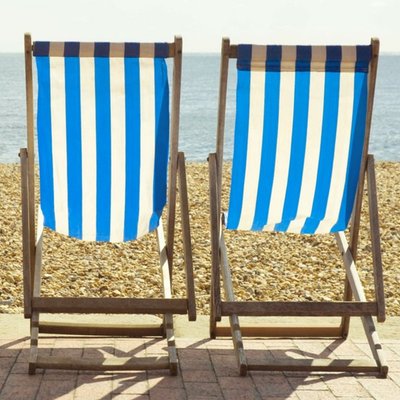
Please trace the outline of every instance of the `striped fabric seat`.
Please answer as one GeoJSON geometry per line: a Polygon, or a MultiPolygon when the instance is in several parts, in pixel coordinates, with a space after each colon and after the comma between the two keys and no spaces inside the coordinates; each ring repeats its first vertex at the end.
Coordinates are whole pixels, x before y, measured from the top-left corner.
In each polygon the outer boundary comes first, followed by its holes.
{"type": "Polygon", "coordinates": [[[239,45],[237,49],[237,104],[231,188],[227,222],[227,229],[283,231],[309,234],[343,231],[347,226],[353,209],[359,176],[364,143],[368,93],[368,74],[371,57],[371,46],[261,46],[239,45]]]}
{"type": "Polygon", "coordinates": [[[60,233],[84,240],[109,241],[116,242],[133,240],[157,228],[166,199],[169,128],[169,95],[167,71],[165,59],[169,50],[167,42],[141,46],[137,43],[75,43],[35,42],[34,54],[36,58],[38,78],[38,110],[37,121],[40,174],[41,209],[44,217],[44,225],[60,233]]]}

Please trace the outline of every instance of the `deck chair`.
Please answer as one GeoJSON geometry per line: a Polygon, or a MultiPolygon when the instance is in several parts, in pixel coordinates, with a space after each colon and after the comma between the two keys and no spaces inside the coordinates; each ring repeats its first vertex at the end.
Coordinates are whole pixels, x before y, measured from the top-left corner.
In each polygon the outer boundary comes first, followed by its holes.
{"type": "Polygon", "coordinates": [[[210,337],[231,336],[241,375],[246,375],[248,370],[349,371],[373,372],[386,376],[388,369],[372,316],[380,322],[385,320],[385,309],[373,155],[367,155],[379,48],[379,41],[374,38],[368,46],[287,46],[231,45],[229,39],[223,39],[222,46],[219,104],[216,153],[209,155],[212,263],[210,337]],[[225,230],[290,232],[313,235],[330,233],[335,236],[346,273],[344,300],[339,302],[236,301],[224,237],[225,230]],[[347,337],[350,316],[360,316],[375,361],[314,359],[302,360],[276,360],[251,363],[247,361],[242,336],[273,337],[347,337]],[[221,209],[221,197],[226,97],[229,59],[237,59],[236,116],[231,180],[226,184],[230,190],[229,205],[226,214],[221,209]],[[357,247],[365,175],[367,179],[370,227],[376,295],[375,301],[367,301],[356,268],[357,247]],[[311,316],[334,316],[343,318],[339,327],[250,326],[240,328],[238,316],[311,316]],[[230,328],[219,324],[223,315],[229,317],[230,328]],[[350,243],[346,241],[345,232],[351,218],[350,243]],[[221,273],[223,280],[225,299],[221,295],[221,273]]]}
{"type": "Polygon", "coordinates": [[[22,180],[24,307],[25,317],[31,320],[31,346],[28,373],[33,374],[36,368],[115,370],[170,369],[171,374],[177,374],[177,357],[174,339],[173,314],[187,314],[190,321],[196,317],[184,155],[178,151],[179,106],[180,102],[182,39],[178,36],[173,43],[118,43],[32,42],[30,34],[25,34],[25,45],[28,147],[20,150],[22,180]],[[151,232],[157,235],[164,298],[80,298],[42,297],[40,292],[41,278],[42,226],[80,240],[116,242],[132,241],[151,232]],[[168,357],[139,357],[99,360],[47,357],[38,352],[38,337],[39,333],[141,337],[152,336],[167,337],[168,357]],[[162,323],[152,326],[119,326],[41,322],[40,313],[155,314],[164,316],[162,323]],[[178,176],[179,180],[187,291],[187,298],[172,298],[172,277],[177,181],[178,176]],[[33,56],[36,60],[38,83],[37,127],[40,181],[40,206],[35,224],[34,171],[35,160],[32,67],[33,56]],[[166,58],[173,58],[172,107],[170,120],[168,79],[166,58]],[[161,216],[167,203],[167,237],[165,242],[161,216]]]}

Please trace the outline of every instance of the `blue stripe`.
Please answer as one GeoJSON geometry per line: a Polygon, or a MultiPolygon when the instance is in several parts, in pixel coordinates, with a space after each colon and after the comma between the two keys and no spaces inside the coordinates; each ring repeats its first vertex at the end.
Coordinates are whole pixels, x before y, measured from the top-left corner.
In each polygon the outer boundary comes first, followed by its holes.
{"type": "Polygon", "coordinates": [[[140,44],[138,43],[125,43],[125,47],[124,56],[125,58],[130,57],[139,57],[140,51],[140,44]]]}
{"type": "Polygon", "coordinates": [[[242,70],[238,70],[237,79],[236,117],[234,143],[234,147],[231,188],[227,228],[230,229],[236,229],[240,220],[243,198],[244,181],[246,168],[247,148],[249,120],[250,90],[250,71],[242,70]]]}
{"type": "Polygon", "coordinates": [[[325,71],[328,72],[340,72],[341,64],[341,46],[327,46],[326,49],[326,54],[325,71]]]}
{"type": "Polygon", "coordinates": [[[364,140],[367,108],[368,88],[368,75],[364,73],[355,73],[353,111],[352,118],[351,137],[346,175],[346,181],[340,210],[338,220],[331,230],[331,232],[341,231],[347,228],[348,223],[353,209],[355,197],[359,179],[360,169],[364,140]]]}
{"type": "MultiPolygon", "coordinates": [[[[49,57],[50,43],[49,41],[36,41],[35,43],[34,41],[33,51],[33,55],[36,57],[49,57]]],[[[38,63],[37,66],[39,68],[38,63]]]]}
{"type": "Polygon", "coordinates": [[[96,240],[108,241],[110,236],[110,216],[111,194],[111,132],[110,99],[110,73],[109,58],[101,57],[95,57],[95,85],[96,107],[96,149],[97,157],[96,161],[97,173],[97,192],[96,205],[97,209],[96,230],[96,240]]]}
{"type": "Polygon", "coordinates": [[[64,47],[64,57],[79,57],[80,49],[80,43],[78,42],[65,42],[64,47]]]}
{"type": "Polygon", "coordinates": [[[52,156],[52,140],[51,117],[50,61],[49,57],[40,57],[36,59],[38,78],[38,101],[37,122],[38,146],[40,173],[40,197],[41,207],[44,217],[44,225],[55,230],[54,197],[53,163],[52,156]]]}
{"type": "Polygon", "coordinates": [[[149,230],[152,231],[158,226],[160,217],[163,209],[166,203],[167,177],[168,153],[169,131],[169,94],[167,70],[166,64],[164,58],[154,59],[155,95],[155,154],[154,167],[153,190],[153,213],[150,222],[149,230]]]}
{"type": "Polygon", "coordinates": [[[314,233],[319,223],[325,216],[330,187],[335,147],[336,132],[338,115],[338,109],[340,73],[336,72],[327,72],[325,76],[324,108],[323,115],[321,143],[316,186],[312,209],[311,216],[307,218],[301,232],[304,233],[314,233]]]}
{"type": "Polygon", "coordinates": [[[356,45],[357,56],[357,60],[355,66],[355,71],[358,72],[363,72],[368,73],[369,69],[369,64],[372,58],[372,46],[370,45],[366,46],[362,46],[358,45],[357,47],[356,45]]]}
{"type": "Polygon", "coordinates": [[[298,61],[296,63],[294,106],[290,161],[284,206],[282,216],[282,222],[275,226],[275,231],[286,231],[291,221],[296,217],[300,195],[307,137],[308,114],[309,102],[310,80],[310,72],[300,72],[302,71],[310,71],[311,47],[307,46],[298,46],[298,61]]]}
{"type": "Polygon", "coordinates": [[[107,58],[109,57],[110,47],[110,43],[106,42],[96,42],[94,45],[94,57],[102,57],[107,58]]]}
{"type": "Polygon", "coordinates": [[[248,45],[244,44],[242,45],[238,45],[237,50],[237,69],[239,70],[243,70],[250,71],[252,52],[252,45],[248,45]]]}
{"type": "Polygon", "coordinates": [[[155,43],[154,46],[154,57],[157,58],[167,58],[169,55],[169,47],[168,43],[155,43]]]}
{"type": "Polygon", "coordinates": [[[137,235],[137,230],[139,210],[140,169],[141,156],[140,153],[140,83],[139,60],[136,58],[125,58],[124,62],[125,66],[125,86],[126,128],[126,175],[125,210],[124,233],[124,241],[136,239],[137,235]]]}
{"type": "Polygon", "coordinates": [[[265,64],[266,71],[276,72],[280,72],[281,61],[282,55],[282,46],[278,45],[271,45],[267,46],[267,55],[266,66],[265,64]]]}
{"type": "Polygon", "coordinates": [[[262,230],[266,223],[268,218],[269,210],[275,166],[279,115],[280,73],[276,72],[267,72],[265,79],[265,97],[264,112],[263,135],[259,180],[256,204],[256,209],[251,230],[262,230]]]}
{"type": "Polygon", "coordinates": [[[66,104],[66,121],[67,169],[68,191],[68,209],[69,235],[78,238],[82,239],[82,157],[81,134],[81,110],[80,87],[80,62],[78,57],[67,57],[65,60],[65,82],[66,104]]]}

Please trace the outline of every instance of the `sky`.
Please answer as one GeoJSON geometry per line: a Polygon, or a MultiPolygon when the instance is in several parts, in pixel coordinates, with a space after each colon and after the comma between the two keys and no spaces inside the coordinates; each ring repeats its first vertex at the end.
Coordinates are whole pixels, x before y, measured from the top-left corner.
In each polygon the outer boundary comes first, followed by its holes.
{"type": "Polygon", "coordinates": [[[129,41],[134,42],[173,41],[174,35],[182,35],[184,52],[220,52],[221,37],[228,36],[233,43],[278,44],[368,44],[371,37],[379,37],[381,45],[381,52],[389,52],[400,53],[400,0],[212,0],[113,0],[0,0],[0,52],[23,52],[23,33],[31,32],[33,40],[76,41],[129,41]]]}

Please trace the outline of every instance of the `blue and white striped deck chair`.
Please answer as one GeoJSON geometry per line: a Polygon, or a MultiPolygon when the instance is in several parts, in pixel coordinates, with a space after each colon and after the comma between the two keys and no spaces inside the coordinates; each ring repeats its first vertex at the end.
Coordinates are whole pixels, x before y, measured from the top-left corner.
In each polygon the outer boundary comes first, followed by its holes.
{"type": "Polygon", "coordinates": [[[34,373],[36,368],[101,369],[135,370],[140,369],[169,368],[172,374],[177,374],[177,360],[173,331],[172,314],[188,314],[190,321],[196,318],[184,157],[183,153],[178,153],[178,137],[182,44],[182,39],[178,37],[171,43],[105,43],[49,42],[32,42],[28,33],[25,40],[27,97],[28,149],[21,149],[23,205],[24,270],[24,298],[25,316],[32,321],[30,373],[34,373]],[[42,233],[43,225],[61,234],[88,241],[124,242],[134,240],[151,232],[157,234],[164,298],[80,298],[40,297],[42,233]],[[169,357],[124,359],[111,362],[55,358],[38,356],[37,342],[39,332],[98,335],[155,336],[167,337],[169,357]],[[155,326],[134,326],[118,327],[69,324],[39,323],[40,312],[57,313],[104,313],[163,314],[163,322],[155,326]],[[175,221],[176,181],[179,173],[187,286],[187,298],[172,298],[171,280],[175,221]],[[37,127],[40,181],[40,201],[37,232],[35,240],[34,155],[32,56],[36,59],[38,84],[37,127]],[[173,80],[171,122],[169,108],[170,101],[166,58],[173,58],[173,80]],[[168,236],[165,244],[161,217],[168,200],[167,225],[168,236]]]}
{"type": "Polygon", "coordinates": [[[241,375],[245,375],[248,369],[327,371],[374,371],[386,376],[388,370],[373,322],[372,315],[384,322],[385,311],[373,156],[367,156],[379,47],[378,40],[372,40],[370,46],[286,46],[230,45],[229,39],[224,39],[222,45],[220,96],[216,153],[209,156],[212,248],[211,317],[210,331],[211,337],[232,335],[241,375]],[[223,233],[224,228],[233,230],[289,232],[300,234],[333,233],[343,258],[346,273],[344,302],[283,302],[277,301],[253,302],[235,301],[223,233]],[[256,364],[247,363],[241,336],[314,336],[347,337],[350,316],[361,316],[375,361],[368,364],[345,360],[278,360],[256,364]],[[229,58],[237,58],[236,118],[233,155],[229,205],[225,214],[221,208],[221,196],[226,95],[229,58]],[[376,298],[374,302],[367,302],[355,265],[364,179],[367,175],[376,298]],[[239,327],[238,315],[249,316],[341,316],[341,327],[239,327]],[[231,331],[217,324],[222,316],[230,316],[231,331]],[[226,301],[221,301],[220,284],[220,269],[223,277],[226,301]],[[350,247],[344,234],[351,218],[350,247]]]}

